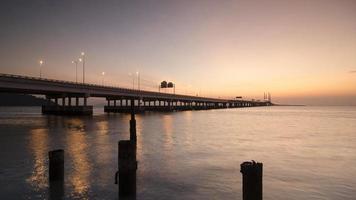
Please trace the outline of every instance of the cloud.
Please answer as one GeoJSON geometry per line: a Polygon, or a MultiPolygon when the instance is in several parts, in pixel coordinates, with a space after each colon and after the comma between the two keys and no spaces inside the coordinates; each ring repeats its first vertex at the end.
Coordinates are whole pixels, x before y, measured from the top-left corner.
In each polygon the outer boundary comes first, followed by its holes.
{"type": "Polygon", "coordinates": [[[349,71],[349,73],[356,73],[356,70],[351,70],[353,71],[349,71]]]}

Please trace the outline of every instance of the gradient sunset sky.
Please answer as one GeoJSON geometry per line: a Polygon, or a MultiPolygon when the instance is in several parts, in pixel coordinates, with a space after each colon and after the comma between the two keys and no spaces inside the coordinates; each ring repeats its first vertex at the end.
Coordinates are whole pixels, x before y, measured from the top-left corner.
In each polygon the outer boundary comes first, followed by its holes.
{"type": "Polygon", "coordinates": [[[75,65],[70,62],[79,57],[82,50],[86,53],[87,82],[102,83],[101,72],[105,71],[104,84],[126,87],[132,87],[132,78],[128,74],[139,71],[141,75],[141,89],[156,90],[160,81],[165,80],[176,82],[178,93],[206,96],[231,98],[238,95],[244,97],[262,99],[264,92],[271,92],[274,102],[281,103],[319,105],[356,105],[356,0],[284,0],[262,1],[248,0],[244,1],[232,0],[144,0],[140,1],[126,0],[105,1],[79,0],[1,0],[0,5],[0,73],[18,74],[32,76],[39,76],[39,60],[44,59],[43,74],[46,78],[69,80],[75,81],[75,65]]]}

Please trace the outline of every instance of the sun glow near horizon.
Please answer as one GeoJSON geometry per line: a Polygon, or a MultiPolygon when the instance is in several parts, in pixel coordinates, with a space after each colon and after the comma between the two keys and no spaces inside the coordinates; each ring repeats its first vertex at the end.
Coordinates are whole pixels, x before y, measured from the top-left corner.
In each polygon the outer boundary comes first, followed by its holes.
{"type": "MultiPolygon", "coordinates": [[[[126,74],[140,72],[142,89],[156,90],[160,81],[165,80],[176,82],[178,93],[203,96],[226,97],[243,96],[247,98],[262,98],[264,92],[271,92],[274,98],[288,103],[304,103],[303,98],[318,97],[315,103],[323,103],[323,98],[341,97],[334,104],[349,104],[356,101],[356,74],[349,72],[356,70],[356,24],[355,1],[334,1],[330,0],[318,1],[285,1],[277,0],[272,2],[250,1],[225,1],[221,2],[205,0],[204,1],[144,2],[109,1],[105,4],[98,5],[96,1],[83,3],[82,1],[49,3],[37,1],[23,3],[7,2],[0,9],[1,17],[6,20],[0,22],[4,28],[0,41],[5,50],[0,55],[1,73],[20,74],[38,76],[39,71],[38,58],[45,58],[45,64],[41,68],[42,77],[69,80],[75,80],[75,69],[71,61],[79,56],[81,52],[85,52],[86,81],[94,83],[132,88],[132,78],[126,74]],[[16,12],[8,12],[14,7],[18,8],[16,12]],[[25,20],[22,16],[31,12],[25,20]],[[105,70],[105,81],[101,74],[105,70]],[[98,6],[103,12],[98,13],[98,6]]],[[[81,79],[80,72],[77,79],[81,79]]]]}

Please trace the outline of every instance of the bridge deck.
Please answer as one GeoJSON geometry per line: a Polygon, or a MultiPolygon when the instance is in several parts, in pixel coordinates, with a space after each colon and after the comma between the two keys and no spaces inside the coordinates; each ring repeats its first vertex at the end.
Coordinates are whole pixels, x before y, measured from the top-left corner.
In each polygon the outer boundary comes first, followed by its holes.
{"type": "MultiPolygon", "coordinates": [[[[16,75],[0,74],[0,92],[36,94],[45,95],[50,100],[54,99],[57,106],[61,106],[64,108],[58,108],[46,105],[43,110],[47,113],[58,112],[71,112],[71,99],[76,97],[76,102],[72,109],[74,113],[78,110],[85,109],[80,107],[78,98],[84,98],[84,107],[87,107],[87,97],[104,97],[108,102],[107,112],[118,110],[125,110],[124,106],[128,106],[128,100],[136,99],[137,104],[134,102],[136,106],[140,106],[143,101],[144,105],[147,101],[149,104],[146,108],[146,110],[170,110],[185,110],[190,108],[193,110],[207,108],[247,107],[256,106],[265,106],[272,105],[271,102],[260,101],[236,100],[204,97],[176,94],[163,93],[150,91],[129,89],[128,88],[105,86],[93,84],[87,84],[65,81],[16,75]],[[58,105],[58,99],[62,99],[62,105],[58,105]],[[114,101],[114,106],[110,105],[110,101],[114,101]],[[121,105],[116,106],[117,99],[121,105]],[[163,108],[161,107],[161,101],[164,101],[163,108]],[[66,97],[68,100],[68,105],[66,105],[66,97]],[[155,105],[158,100],[159,106],[155,105]],[[154,106],[151,106],[151,102],[153,102],[154,106]],[[172,107],[176,109],[171,109],[172,107]]],[[[91,113],[86,111],[85,113],[91,113]]]]}

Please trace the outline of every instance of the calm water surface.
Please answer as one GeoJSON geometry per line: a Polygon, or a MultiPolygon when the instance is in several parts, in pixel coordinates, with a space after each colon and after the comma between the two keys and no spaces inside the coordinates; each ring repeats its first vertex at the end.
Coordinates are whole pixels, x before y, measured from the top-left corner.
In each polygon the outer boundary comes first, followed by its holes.
{"type": "MultiPolygon", "coordinates": [[[[270,200],[281,199],[299,200],[306,199],[354,200],[356,195],[356,107],[262,107],[224,110],[192,111],[169,113],[150,113],[137,116],[138,156],[139,165],[137,173],[137,199],[242,199],[240,166],[241,162],[253,159],[264,163],[264,199],[270,200]]],[[[117,169],[117,140],[129,139],[129,115],[121,114],[104,114],[101,108],[97,108],[93,117],[66,117],[42,116],[39,108],[13,108],[1,107],[0,115],[0,199],[49,199],[48,170],[48,151],[59,148],[65,149],[65,199],[118,199],[118,187],[114,183],[114,175],[117,169]]]]}

